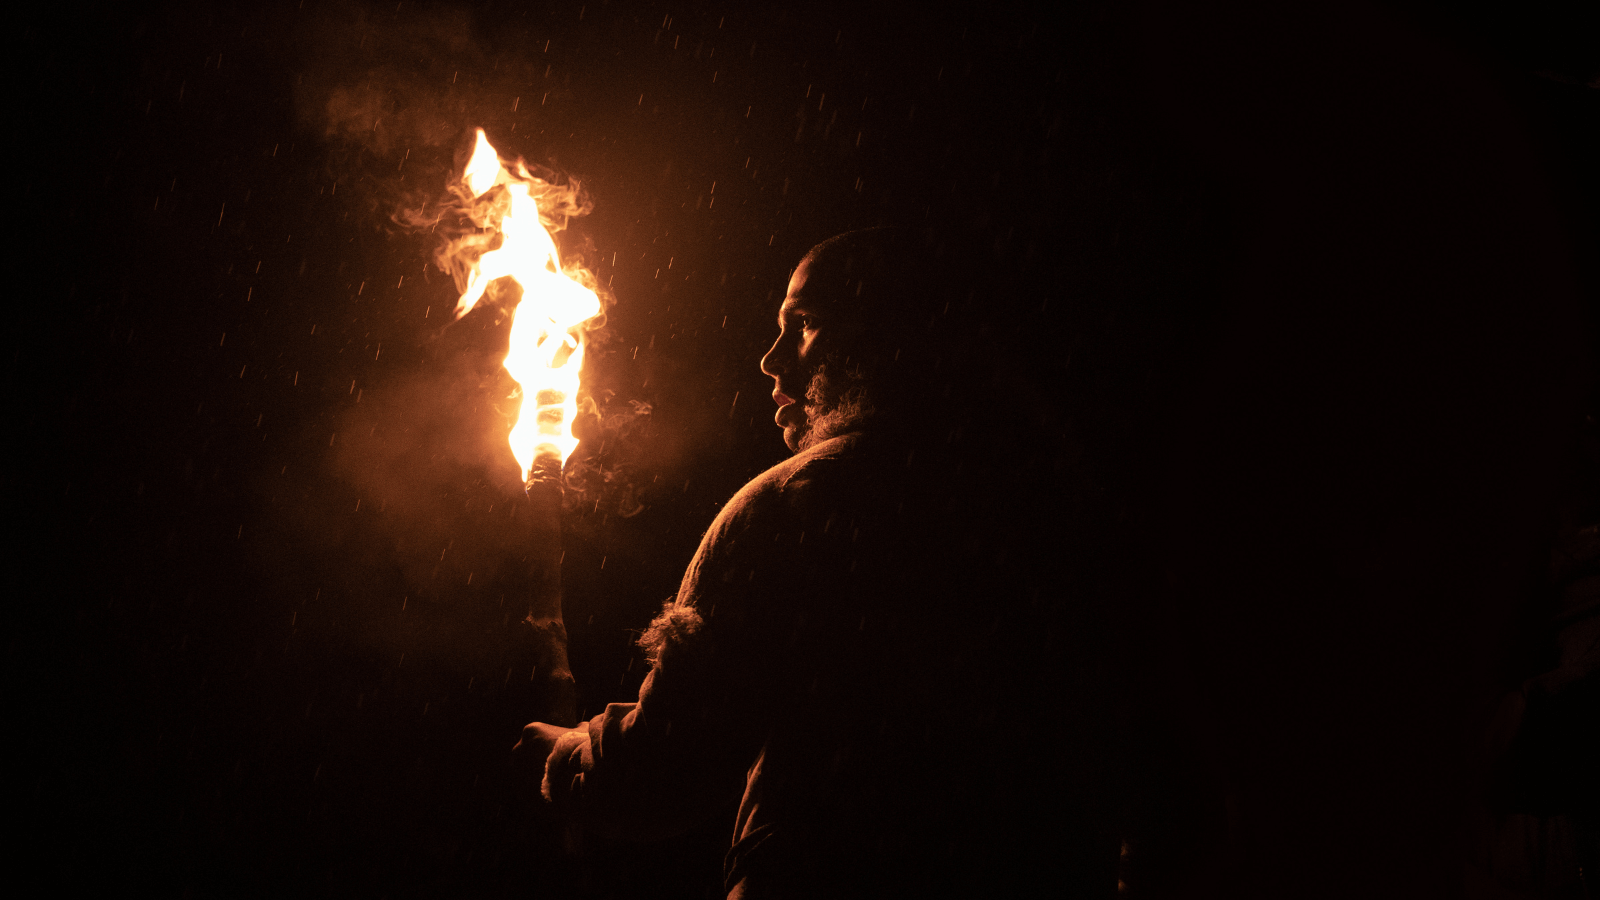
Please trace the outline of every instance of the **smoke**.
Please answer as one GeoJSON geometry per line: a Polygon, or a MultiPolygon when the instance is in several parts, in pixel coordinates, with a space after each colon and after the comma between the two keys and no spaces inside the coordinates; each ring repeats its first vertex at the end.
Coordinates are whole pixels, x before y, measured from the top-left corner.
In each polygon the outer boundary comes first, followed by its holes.
{"type": "Polygon", "coordinates": [[[342,3],[311,17],[300,41],[305,50],[304,67],[295,88],[296,111],[303,125],[319,132],[338,148],[367,158],[403,156],[406,150],[447,146],[459,139],[464,122],[477,118],[484,100],[482,73],[487,70],[510,82],[526,77],[529,64],[491,56],[475,31],[474,17],[466,10],[443,8],[408,10],[403,18],[387,15],[377,7],[342,3]]]}
{"type": "Polygon", "coordinates": [[[327,149],[327,174],[336,182],[363,195],[373,215],[371,225],[388,226],[398,208],[421,208],[462,160],[454,158],[474,126],[485,126],[493,133],[515,125],[507,121],[519,98],[540,72],[524,47],[496,47],[495,35],[484,32],[474,11],[461,8],[397,8],[357,3],[338,4],[305,12],[306,22],[296,41],[302,53],[294,91],[295,113],[302,127],[318,136],[327,149]]]}
{"type": "MultiPolygon", "coordinates": [[[[472,264],[501,241],[495,221],[506,199],[500,187],[476,197],[460,180],[479,126],[507,155],[507,168],[525,178],[555,241],[563,273],[599,296],[603,311],[585,325],[585,369],[603,365],[610,342],[603,326],[615,296],[592,272],[598,256],[591,237],[575,226],[597,203],[574,174],[536,160],[511,159],[515,147],[535,140],[512,113],[546,74],[545,63],[509,37],[480,26],[477,14],[467,9],[416,9],[344,4],[309,12],[298,42],[303,51],[294,104],[302,127],[322,139],[328,176],[370,215],[364,223],[417,244],[438,270],[448,273],[458,295],[468,288],[472,264]]],[[[394,563],[410,586],[514,583],[527,552],[517,510],[523,485],[506,434],[523,400],[499,361],[505,355],[511,298],[492,285],[477,309],[439,329],[438,314],[417,336],[420,361],[369,386],[364,401],[341,414],[335,466],[338,476],[362,492],[364,506],[381,510],[394,563]]],[[[569,527],[584,528],[587,516],[634,516],[643,510],[633,461],[641,456],[651,421],[649,403],[580,390],[574,431],[581,441],[564,471],[566,505],[569,527]]]]}
{"type": "Polygon", "coordinates": [[[641,457],[648,441],[651,404],[637,400],[599,405],[591,398],[584,398],[587,402],[579,420],[582,442],[579,449],[569,461],[564,474],[569,506],[584,506],[591,513],[600,511],[623,518],[631,518],[647,508],[640,499],[646,486],[640,483],[632,461],[641,457]]]}
{"type": "MultiPolygon", "coordinates": [[[[432,592],[451,584],[452,597],[469,585],[494,595],[522,580],[529,556],[530,524],[522,489],[522,474],[506,443],[514,401],[505,400],[514,385],[497,360],[506,325],[496,325],[489,309],[479,309],[450,327],[427,349],[428,362],[377,386],[341,416],[334,460],[335,472],[364,498],[362,507],[380,512],[366,526],[381,533],[389,562],[413,591],[432,592]]],[[[604,395],[587,399],[576,425],[582,440],[563,472],[566,529],[576,533],[592,532],[606,516],[628,518],[646,509],[640,498],[649,479],[638,479],[636,465],[650,439],[651,409],[647,403],[604,395]]]]}

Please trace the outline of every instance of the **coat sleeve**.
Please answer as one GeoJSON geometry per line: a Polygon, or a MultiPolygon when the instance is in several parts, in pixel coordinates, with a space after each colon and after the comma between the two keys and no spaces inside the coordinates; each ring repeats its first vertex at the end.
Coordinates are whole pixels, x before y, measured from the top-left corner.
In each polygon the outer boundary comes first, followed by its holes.
{"type": "Polygon", "coordinates": [[[786,579],[782,570],[797,567],[792,544],[803,531],[784,481],[767,478],[752,483],[733,498],[706,534],[674,600],[669,602],[641,642],[653,657],[636,702],[610,704],[602,714],[559,739],[546,763],[545,797],[592,832],[615,838],[652,839],[682,832],[719,809],[730,809],[744,789],[747,769],[758,754],[783,681],[791,677],[782,660],[784,622],[796,611],[798,579],[786,579]]]}

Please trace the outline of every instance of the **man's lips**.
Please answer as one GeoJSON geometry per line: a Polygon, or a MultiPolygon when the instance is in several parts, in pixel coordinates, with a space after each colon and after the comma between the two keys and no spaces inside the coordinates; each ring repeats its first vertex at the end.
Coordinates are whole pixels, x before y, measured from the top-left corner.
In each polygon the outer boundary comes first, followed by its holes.
{"type": "Polygon", "coordinates": [[[779,407],[774,416],[775,423],[783,428],[785,415],[793,411],[797,408],[794,400],[780,390],[775,390],[772,395],[773,399],[779,407]]]}

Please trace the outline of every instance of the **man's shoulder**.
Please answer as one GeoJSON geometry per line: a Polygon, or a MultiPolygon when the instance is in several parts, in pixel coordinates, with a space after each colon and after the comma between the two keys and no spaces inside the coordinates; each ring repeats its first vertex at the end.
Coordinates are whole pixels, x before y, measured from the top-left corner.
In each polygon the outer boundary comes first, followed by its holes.
{"type": "Polygon", "coordinates": [[[773,466],[751,481],[741,492],[748,490],[754,493],[791,491],[809,486],[816,477],[843,476],[863,458],[861,438],[857,432],[834,437],[808,448],[773,466]]]}
{"type": "Polygon", "coordinates": [[[725,515],[749,515],[806,502],[823,493],[851,492],[857,489],[854,483],[865,475],[864,457],[860,435],[852,433],[831,438],[805,450],[773,466],[754,478],[736,493],[724,510],[725,515]]]}

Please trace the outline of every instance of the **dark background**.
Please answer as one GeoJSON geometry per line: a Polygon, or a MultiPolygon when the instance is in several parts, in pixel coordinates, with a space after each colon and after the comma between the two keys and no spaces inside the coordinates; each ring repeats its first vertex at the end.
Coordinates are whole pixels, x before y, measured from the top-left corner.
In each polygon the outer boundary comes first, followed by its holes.
{"type": "MultiPolygon", "coordinates": [[[[1105,559],[1128,679],[1153,685],[1129,715],[1183,722],[1179,769],[1224,811],[1204,856],[1238,896],[1373,887],[1413,896],[1456,889],[1458,800],[1474,793],[1470,754],[1485,702],[1541,668],[1543,561],[1559,535],[1598,518],[1583,441],[1597,232],[1595,23],[1550,4],[1273,10],[1142,7],[665,6],[628,3],[338,4],[56,6],[14,28],[13,215],[21,234],[10,345],[12,562],[9,702],[18,812],[41,875],[198,895],[715,896],[729,819],[659,846],[598,845],[563,856],[551,825],[514,792],[506,751],[540,703],[520,681],[518,551],[501,517],[516,495],[493,352],[504,333],[487,313],[445,327],[456,290],[430,262],[439,237],[395,225],[393,213],[439,195],[480,124],[500,148],[581,180],[595,206],[564,238],[616,296],[586,372],[605,424],[579,451],[565,522],[565,611],[583,715],[629,697],[644,674],[630,641],[667,596],[722,500],[784,454],[758,368],[790,267],[812,243],[851,226],[934,220],[956,231],[994,278],[982,317],[1025,362],[995,403],[1060,455],[1062,515],[1118,535],[1105,559]]],[[[1128,793],[1159,813],[1167,801],[1147,786],[1128,793]]]]}

